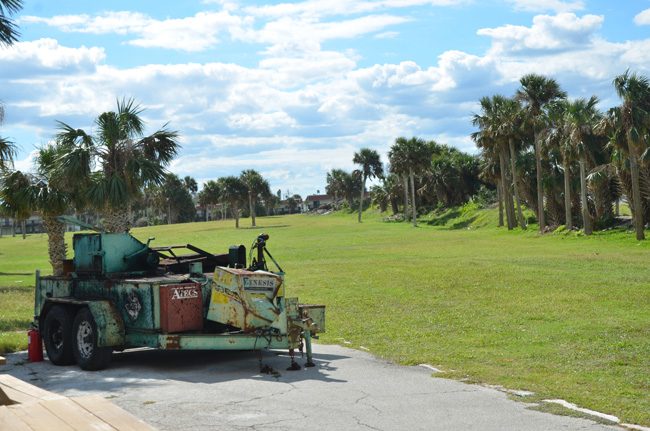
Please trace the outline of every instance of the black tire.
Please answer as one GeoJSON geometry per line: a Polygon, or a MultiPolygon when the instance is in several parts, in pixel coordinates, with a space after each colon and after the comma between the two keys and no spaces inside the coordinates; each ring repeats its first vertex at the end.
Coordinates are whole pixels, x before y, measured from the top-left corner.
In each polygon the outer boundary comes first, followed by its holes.
{"type": "Polygon", "coordinates": [[[73,352],[74,358],[79,366],[84,370],[94,371],[104,369],[109,365],[112,354],[112,347],[97,347],[98,335],[96,324],[92,314],[88,308],[84,307],[78,311],[72,326],[73,352]]]}
{"type": "Polygon", "coordinates": [[[53,365],[69,365],[74,364],[72,341],[72,313],[66,307],[59,305],[54,305],[47,313],[43,322],[42,335],[48,358],[53,365]]]}

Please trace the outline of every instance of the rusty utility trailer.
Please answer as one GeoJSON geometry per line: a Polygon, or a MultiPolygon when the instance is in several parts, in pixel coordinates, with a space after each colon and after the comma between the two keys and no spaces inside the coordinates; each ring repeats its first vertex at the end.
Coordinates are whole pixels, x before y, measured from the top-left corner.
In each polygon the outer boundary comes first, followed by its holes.
{"type": "Polygon", "coordinates": [[[321,305],[302,305],[297,298],[286,297],[284,272],[266,248],[268,235],[263,234],[257,237],[250,250],[250,264],[246,266],[246,251],[244,246],[232,246],[226,254],[213,254],[191,245],[164,247],[150,247],[151,239],[145,244],[128,233],[95,233],[76,233],[73,238],[74,259],[66,264],[67,272],[61,277],[36,275],[34,325],[41,333],[49,360],[56,365],[78,364],[84,370],[98,370],[108,366],[113,351],[139,347],[179,350],[243,350],[288,349],[291,355],[291,369],[300,368],[294,360],[294,350],[306,348],[306,366],[313,366],[311,347],[312,338],[325,331],[325,307],[321,305]],[[194,253],[187,255],[178,254],[179,248],[185,248],[194,253]],[[275,271],[269,271],[267,257],[275,264],[275,271]]]}

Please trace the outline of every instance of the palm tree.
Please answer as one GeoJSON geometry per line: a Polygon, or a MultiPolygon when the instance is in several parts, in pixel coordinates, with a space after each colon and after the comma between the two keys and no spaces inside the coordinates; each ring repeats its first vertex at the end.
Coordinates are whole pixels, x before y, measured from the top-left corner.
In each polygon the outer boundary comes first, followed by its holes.
{"type": "Polygon", "coordinates": [[[248,190],[245,183],[238,177],[232,176],[226,176],[218,179],[221,192],[221,200],[230,206],[231,212],[234,219],[236,228],[239,228],[239,219],[241,215],[241,208],[248,194],[248,190]]]}
{"type": "Polygon", "coordinates": [[[0,45],[11,45],[18,40],[19,33],[14,21],[10,18],[23,8],[23,0],[0,0],[0,45]]]}
{"type": "Polygon", "coordinates": [[[199,204],[205,208],[205,221],[208,221],[210,210],[211,207],[218,204],[221,198],[221,188],[219,183],[212,180],[208,180],[203,186],[202,190],[198,194],[199,204]]]}
{"type": "Polygon", "coordinates": [[[388,153],[390,168],[390,172],[402,177],[404,198],[404,208],[403,212],[406,220],[407,216],[407,212],[409,203],[408,193],[409,195],[409,188],[408,183],[409,175],[408,152],[408,140],[403,137],[398,137],[388,153]]]}
{"type": "Polygon", "coordinates": [[[130,207],[148,184],[162,184],[165,179],[166,167],[172,160],[180,147],[177,132],[166,129],[166,125],[161,129],[148,136],[144,136],[144,123],[140,116],[143,111],[132,99],[117,101],[117,111],[104,112],[96,119],[97,133],[93,136],[81,129],[76,129],[59,121],[60,132],[56,135],[57,150],[61,155],[57,161],[58,176],[70,180],[67,186],[78,194],[86,196],[89,203],[99,209],[104,217],[104,228],[109,232],[127,232],[130,227],[130,207]]]}
{"type": "Polygon", "coordinates": [[[521,138],[521,131],[523,119],[521,105],[517,100],[509,98],[503,98],[500,104],[499,115],[501,119],[501,126],[498,133],[508,142],[509,155],[514,195],[517,212],[517,219],[521,228],[526,230],[526,222],[523,216],[520,197],[518,171],[516,167],[516,158],[515,141],[521,138]]]}
{"type": "Polygon", "coordinates": [[[79,207],[84,204],[83,197],[72,193],[66,187],[67,182],[65,178],[59,177],[58,160],[61,156],[56,147],[49,146],[39,149],[36,161],[36,167],[37,173],[27,191],[27,199],[30,207],[42,215],[44,229],[48,237],[48,253],[54,276],[63,275],[63,262],[66,257],[65,230],[65,224],[58,220],[58,216],[62,215],[73,206],[79,207]]]}
{"type": "Polygon", "coordinates": [[[269,183],[256,171],[252,169],[242,171],[240,178],[245,185],[247,189],[249,208],[252,221],[252,226],[256,227],[256,205],[258,197],[262,194],[266,193],[270,193],[269,183]]]}
{"type": "Polygon", "coordinates": [[[594,134],[594,130],[600,121],[601,116],[596,106],[598,102],[597,96],[593,96],[589,99],[580,98],[566,104],[566,120],[567,134],[572,145],[579,156],[580,177],[581,191],[581,203],[584,233],[589,236],[593,230],[591,216],[589,212],[587,196],[587,185],[586,170],[588,150],[586,147],[585,136],[594,134]]]}
{"type": "Polygon", "coordinates": [[[562,159],[562,165],[564,184],[565,227],[570,230],[573,229],[571,193],[571,165],[574,160],[575,149],[572,145],[567,133],[567,114],[568,103],[565,99],[556,102],[548,104],[545,110],[547,129],[544,131],[543,138],[547,147],[558,149],[562,159]]]}
{"type": "MultiPolygon", "coordinates": [[[[630,168],[632,192],[632,208],[637,241],[645,239],[644,228],[643,207],[641,195],[640,184],[639,157],[646,151],[648,144],[647,139],[650,132],[650,82],[647,78],[628,71],[614,79],[613,84],[618,95],[622,101],[622,105],[610,110],[610,122],[614,127],[615,134],[622,134],[627,148],[623,149],[628,155],[630,168]]],[[[621,142],[614,137],[612,141],[621,142]]]]}
{"type": "Polygon", "coordinates": [[[383,166],[377,151],[367,148],[362,148],[359,152],[355,152],[353,159],[353,163],[360,165],[360,171],[362,182],[358,214],[358,222],[362,222],[361,221],[366,180],[370,178],[371,179],[378,177],[383,178],[383,166]]]}
{"type": "Polygon", "coordinates": [[[505,207],[505,211],[508,230],[515,228],[515,218],[512,195],[510,188],[511,181],[510,181],[507,169],[509,156],[508,147],[508,136],[504,135],[503,130],[502,106],[505,102],[507,98],[498,95],[491,97],[484,97],[480,99],[481,114],[474,114],[472,121],[473,125],[479,127],[479,131],[472,135],[472,137],[479,147],[483,148],[498,156],[501,190],[505,207]]]}
{"type": "Polygon", "coordinates": [[[538,217],[540,232],[544,232],[545,227],[544,202],[544,198],[542,180],[542,161],[540,133],[543,128],[542,118],[543,113],[543,109],[547,104],[559,99],[566,98],[566,94],[554,79],[534,74],[530,74],[523,76],[520,80],[521,88],[516,91],[516,99],[524,103],[524,111],[528,118],[533,123],[536,166],[537,194],[537,203],[538,217]]]}
{"type": "Polygon", "coordinates": [[[197,193],[198,189],[198,185],[195,179],[190,176],[185,176],[182,181],[183,183],[183,187],[193,196],[197,193]]]}
{"type": "Polygon", "coordinates": [[[31,215],[31,209],[25,195],[25,191],[32,181],[29,175],[20,171],[5,171],[0,180],[0,209],[3,213],[9,215],[13,220],[12,233],[15,237],[16,227],[16,222],[20,223],[22,232],[23,240],[26,236],[25,227],[25,220],[31,215]]]}
{"type": "Polygon", "coordinates": [[[346,186],[349,181],[346,181],[350,174],[340,169],[333,169],[327,173],[326,180],[326,193],[333,196],[335,204],[338,204],[339,199],[346,196],[346,186]]]}
{"type": "MultiPolygon", "coordinates": [[[[13,142],[12,142],[6,138],[0,137],[0,171],[3,171],[11,167],[14,158],[16,154],[16,148],[13,142]]],[[[0,103],[0,124],[2,124],[4,117],[4,108],[0,103]]]]}

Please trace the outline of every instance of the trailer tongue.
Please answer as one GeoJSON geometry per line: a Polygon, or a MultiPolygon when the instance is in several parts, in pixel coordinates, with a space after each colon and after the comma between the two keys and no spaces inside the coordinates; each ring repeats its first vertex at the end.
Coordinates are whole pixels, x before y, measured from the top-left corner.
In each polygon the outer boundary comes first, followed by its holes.
{"type": "Polygon", "coordinates": [[[96,233],[75,234],[73,239],[74,259],[66,265],[67,273],[60,277],[40,277],[37,272],[35,294],[35,326],[41,333],[49,359],[56,365],[78,364],[84,370],[98,370],[108,366],[113,351],[136,347],[182,350],[245,350],[288,349],[291,357],[290,369],[301,368],[294,360],[294,350],[306,348],[306,366],[313,366],[311,339],[325,330],[325,306],[299,304],[298,298],[286,298],[284,272],[266,248],[268,235],[259,235],[251,249],[251,263],[246,267],[245,246],[232,246],[227,254],[213,254],[191,245],[163,247],[152,247],[139,241],[128,233],[96,233]],[[274,262],[276,271],[269,271],[267,257],[274,262]],[[187,248],[192,254],[178,255],[179,248],[187,248]]]}

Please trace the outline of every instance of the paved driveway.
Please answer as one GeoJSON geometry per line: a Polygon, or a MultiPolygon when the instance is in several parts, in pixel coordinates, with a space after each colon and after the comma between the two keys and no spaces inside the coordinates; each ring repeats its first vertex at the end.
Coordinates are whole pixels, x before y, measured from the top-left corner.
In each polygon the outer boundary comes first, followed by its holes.
{"type": "Polygon", "coordinates": [[[0,373],[8,373],[51,391],[70,396],[99,394],[109,398],[123,408],[162,430],[366,430],[541,430],[618,430],[622,428],[604,426],[588,420],[552,415],[528,409],[526,404],[509,400],[504,393],[480,386],[431,377],[431,371],[421,367],[398,366],[375,358],[370,354],[337,346],[315,345],[315,367],[285,372],[288,362],[287,356],[269,352],[263,354],[263,361],[280,374],[260,374],[257,356],[249,352],[174,352],[142,350],[115,354],[111,368],[100,372],[82,372],[76,366],[56,367],[47,362],[27,363],[25,352],[8,356],[8,366],[0,367],[0,373]]]}

